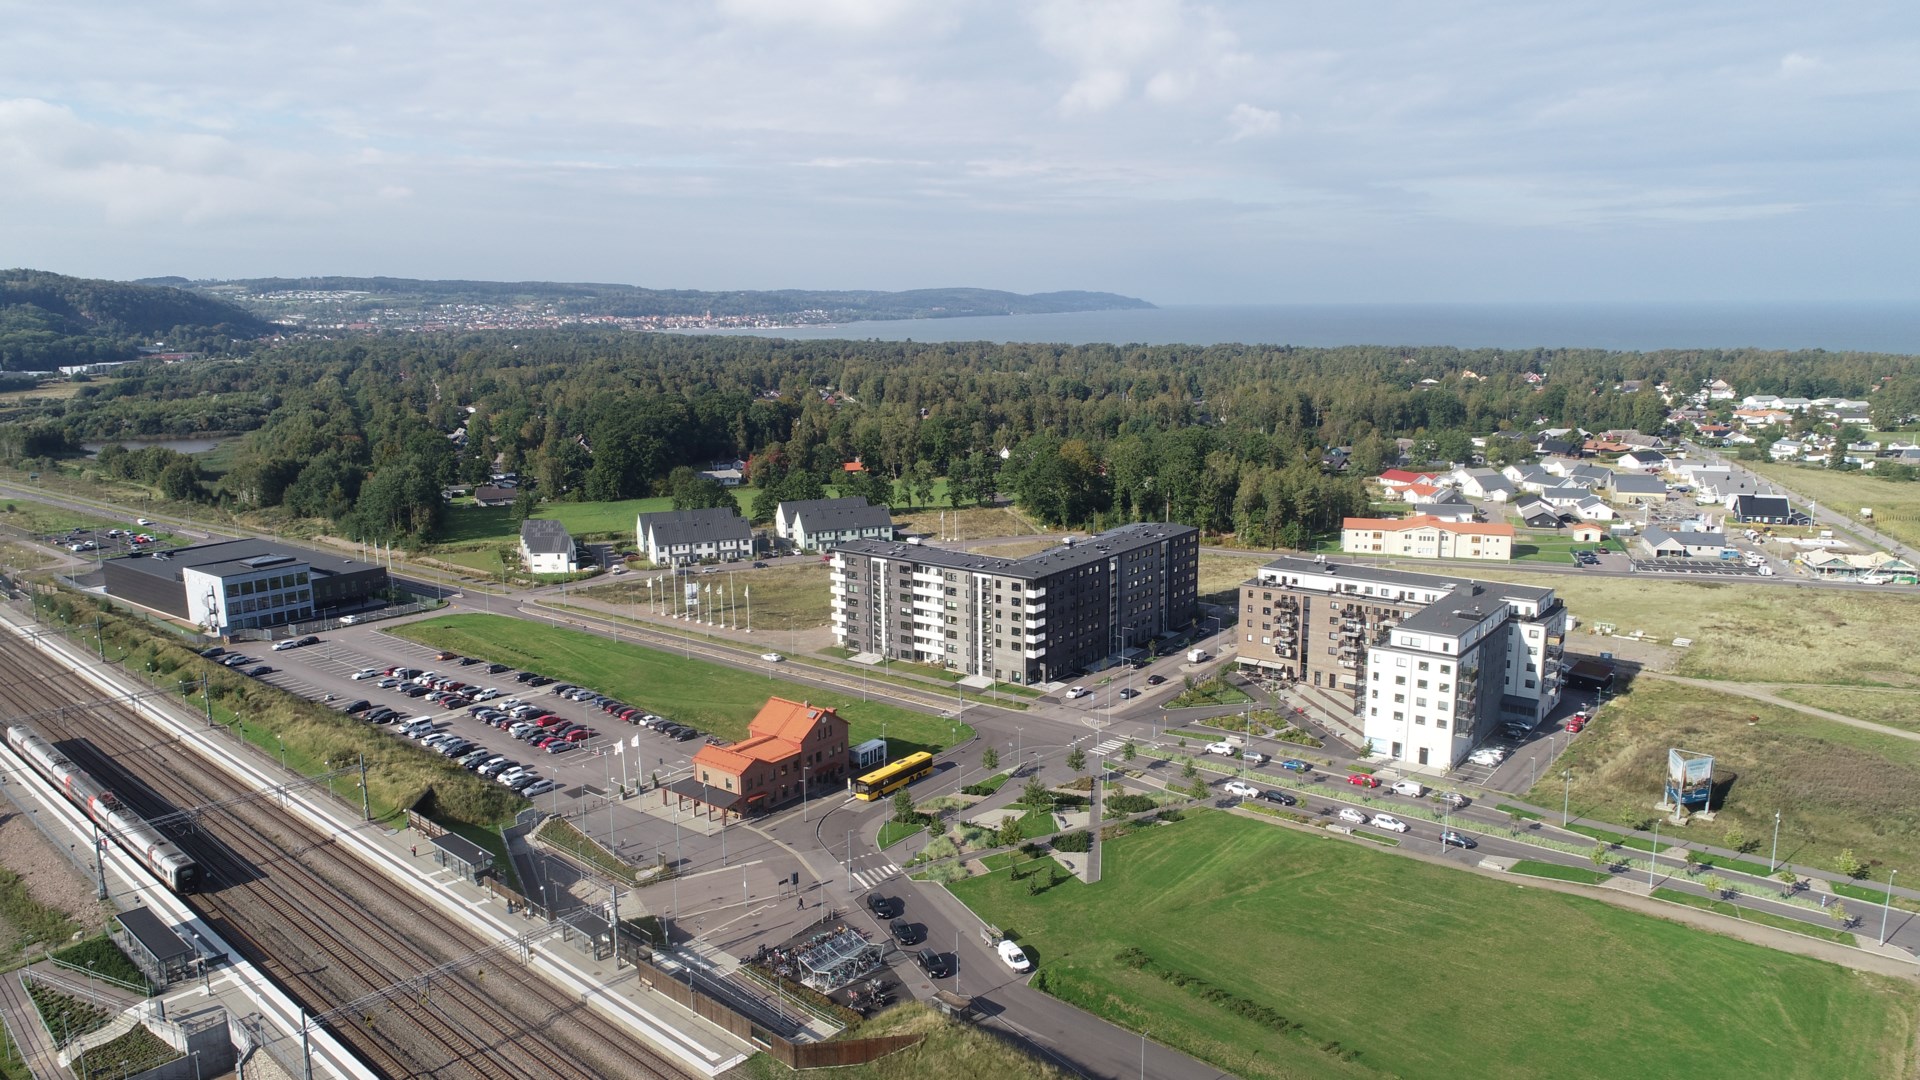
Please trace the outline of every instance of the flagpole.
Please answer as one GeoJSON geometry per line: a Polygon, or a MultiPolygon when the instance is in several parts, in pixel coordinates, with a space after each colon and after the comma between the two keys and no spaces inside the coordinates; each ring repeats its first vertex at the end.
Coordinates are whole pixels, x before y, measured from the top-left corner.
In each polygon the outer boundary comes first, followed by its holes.
{"type": "Polygon", "coordinates": [[[746,611],[747,621],[746,632],[751,634],[751,590],[749,584],[744,591],[746,602],[746,611]]]}

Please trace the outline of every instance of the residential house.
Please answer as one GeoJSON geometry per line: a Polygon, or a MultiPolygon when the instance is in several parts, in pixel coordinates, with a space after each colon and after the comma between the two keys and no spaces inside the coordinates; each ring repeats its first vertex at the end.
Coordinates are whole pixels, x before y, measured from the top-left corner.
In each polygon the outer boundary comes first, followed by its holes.
{"type": "Polygon", "coordinates": [[[1782,399],[1775,395],[1749,395],[1741,400],[1741,408],[1746,409],[1764,409],[1771,410],[1780,408],[1782,399]]]}
{"type": "Polygon", "coordinates": [[[1503,503],[1510,501],[1517,494],[1513,482],[1494,469],[1463,469],[1455,470],[1450,479],[1461,492],[1469,497],[1503,503]]]}
{"type": "Polygon", "coordinates": [[[1611,522],[1619,519],[1619,513],[1613,506],[1597,496],[1590,495],[1575,505],[1573,511],[1583,522],[1611,522]]]}
{"type": "Polygon", "coordinates": [[[511,506],[517,498],[518,492],[515,488],[503,487],[496,485],[481,485],[475,488],[473,497],[476,506],[490,508],[511,506]]]}
{"type": "Polygon", "coordinates": [[[1428,558],[1478,559],[1505,561],[1511,559],[1514,530],[1510,525],[1449,522],[1426,514],[1402,519],[1347,518],[1343,520],[1342,549],[1346,553],[1428,558]]]}
{"type": "Polygon", "coordinates": [[[1611,429],[1599,434],[1602,440],[1639,449],[1665,450],[1668,445],[1665,439],[1657,435],[1648,435],[1633,429],[1611,429]]]}
{"type": "Polygon", "coordinates": [[[1519,491],[1538,495],[1547,488],[1559,486],[1561,478],[1549,472],[1540,465],[1531,463],[1508,465],[1502,472],[1516,487],[1519,491]]]}
{"type": "Polygon", "coordinates": [[[1732,430],[1731,425],[1715,422],[1695,423],[1696,430],[1700,437],[1707,439],[1718,439],[1726,437],[1732,430]]]}
{"type": "Polygon", "coordinates": [[[1560,512],[1570,511],[1581,502],[1593,496],[1587,488],[1575,486],[1558,486],[1545,489],[1540,493],[1540,499],[1549,506],[1560,512]]]}
{"type": "Polygon", "coordinates": [[[1640,449],[1622,455],[1617,462],[1618,467],[1625,469],[1633,469],[1649,472],[1660,472],[1667,468],[1669,460],[1665,454],[1657,450],[1649,449],[1640,449]]]}
{"type": "Polygon", "coordinates": [[[1536,497],[1524,497],[1515,504],[1515,512],[1529,528],[1557,528],[1560,524],[1558,512],[1536,497]]]}
{"type": "Polygon", "coordinates": [[[1684,530],[1673,533],[1657,526],[1648,526],[1638,539],[1644,553],[1656,558],[1680,558],[1720,559],[1728,549],[1724,533],[1684,530]]]}
{"type": "Polygon", "coordinates": [[[1871,584],[1920,584],[1920,574],[1910,562],[1885,552],[1875,552],[1868,554],[1841,554],[1828,549],[1816,549],[1799,555],[1795,558],[1813,577],[1824,580],[1848,580],[1871,584]]]}
{"type": "Polygon", "coordinates": [[[892,540],[895,531],[888,507],[869,505],[864,497],[856,497],[780,502],[776,514],[776,533],[801,551],[825,551],[850,540],[892,540]]]}
{"type": "Polygon", "coordinates": [[[1790,413],[1777,409],[1744,408],[1733,411],[1733,418],[1747,428],[1776,426],[1788,423],[1792,418],[1790,413]]]}
{"type": "Polygon", "coordinates": [[[1556,456],[1581,456],[1584,452],[1582,445],[1565,439],[1547,437],[1538,439],[1534,445],[1536,450],[1543,455],[1556,456]]]}
{"type": "Polygon", "coordinates": [[[1730,513],[1734,520],[1742,523],[1789,524],[1792,516],[1789,500],[1784,497],[1753,494],[1737,494],[1729,504],[1730,513]]]}
{"type": "Polygon", "coordinates": [[[545,519],[527,519],[522,522],[519,546],[524,569],[530,574],[559,574],[573,572],[577,567],[577,554],[574,542],[564,525],[558,521],[545,519]]]}
{"type": "Polygon", "coordinates": [[[1386,470],[1378,477],[1378,481],[1383,490],[1391,494],[1403,493],[1408,487],[1415,485],[1425,485],[1432,488],[1440,477],[1430,472],[1416,472],[1395,468],[1386,470]]]}
{"type": "Polygon", "coordinates": [[[1576,543],[1598,543],[1606,538],[1606,530],[1597,525],[1586,523],[1574,524],[1567,532],[1571,540],[1576,543]]]}
{"type": "Polygon", "coordinates": [[[751,558],[754,553],[751,524],[739,515],[735,506],[652,512],[638,515],[636,521],[636,546],[655,566],[679,566],[706,561],[735,561],[751,558]]]}
{"type": "Polygon", "coordinates": [[[847,722],[831,709],[775,697],[768,700],[749,724],[748,737],[736,743],[703,746],[693,756],[690,776],[668,788],[684,802],[690,801],[722,812],[739,815],[764,813],[803,797],[808,788],[823,785],[829,791],[844,789],[853,769],[847,722]]]}
{"type": "Polygon", "coordinates": [[[1658,477],[1632,473],[1618,473],[1611,480],[1607,490],[1610,501],[1624,505],[1662,505],[1668,500],[1669,492],[1666,483],[1658,477]]]}
{"type": "Polygon", "coordinates": [[[1707,396],[1710,401],[1732,400],[1735,396],[1734,388],[1722,379],[1713,379],[1707,386],[1707,396]]]}
{"type": "Polygon", "coordinates": [[[1808,443],[1800,440],[1781,439],[1774,442],[1768,450],[1771,459],[1777,461],[1795,460],[1814,450],[1808,443]]]}
{"type": "Polygon", "coordinates": [[[706,469],[700,471],[699,475],[715,480],[725,487],[737,487],[743,483],[748,465],[744,459],[735,459],[715,461],[706,469]]]}
{"type": "Polygon", "coordinates": [[[1410,503],[1408,507],[1410,517],[1425,516],[1452,523],[1472,523],[1478,519],[1478,513],[1475,507],[1452,489],[1443,489],[1439,501],[1410,503]],[[1450,500],[1444,496],[1454,496],[1450,500]]]}

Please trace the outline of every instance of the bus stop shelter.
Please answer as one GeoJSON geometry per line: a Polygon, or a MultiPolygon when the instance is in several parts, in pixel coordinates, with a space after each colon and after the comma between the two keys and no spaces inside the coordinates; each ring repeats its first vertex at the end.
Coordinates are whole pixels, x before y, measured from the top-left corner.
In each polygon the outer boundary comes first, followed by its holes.
{"type": "Polygon", "coordinates": [[[137,907],[115,915],[112,938],[155,986],[165,987],[196,974],[199,966],[199,953],[149,908],[137,907]]]}
{"type": "Polygon", "coordinates": [[[471,841],[450,832],[432,838],[435,861],[438,865],[451,868],[464,879],[477,884],[480,878],[491,871],[493,863],[492,854],[471,841]]]}
{"type": "Polygon", "coordinates": [[[604,960],[613,956],[614,948],[612,928],[607,920],[585,908],[572,910],[558,920],[561,927],[563,940],[595,960],[604,960]]]}

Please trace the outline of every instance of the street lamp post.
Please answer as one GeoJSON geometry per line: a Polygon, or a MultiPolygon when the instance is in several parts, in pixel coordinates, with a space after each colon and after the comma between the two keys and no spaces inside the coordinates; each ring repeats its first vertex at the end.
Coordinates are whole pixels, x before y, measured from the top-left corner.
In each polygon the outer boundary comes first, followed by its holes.
{"type": "Polygon", "coordinates": [[[1781,812],[1776,809],[1772,850],[1769,869],[1771,873],[1777,870],[1777,859],[1778,839],[1781,817],[1781,812]]]}
{"type": "Polygon", "coordinates": [[[803,822],[807,821],[808,807],[808,786],[807,782],[808,766],[804,764],[802,765],[803,775],[803,822]]]}
{"type": "Polygon", "coordinates": [[[1894,883],[1898,871],[1895,869],[1890,872],[1886,895],[1883,905],[1883,919],[1878,941],[1879,945],[1885,945],[1888,916],[1894,883]]]}
{"type": "Polygon", "coordinates": [[[1570,785],[1571,769],[1563,770],[1563,776],[1565,783],[1563,794],[1563,827],[1567,825],[1569,821],[1570,791],[1570,785]]]}
{"type": "Polygon", "coordinates": [[[1140,1067],[1139,1073],[1141,1080],[1144,1080],[1145,1072],[1145,1058],[1146,1054],[1147,1038],[1150,1032],[1143,1029],[1141,1036],[1141,1044],[1140,1067]]]}
{"type": "Polygon", "coordinates": [[[1654,887],[1655,869],[1660,848],[1659,839],[1659,820],[1656,816],[1654,831],[1654,841],[1650,851],[1649,866],[1649,886],[1650,894],[1654,887]]]}

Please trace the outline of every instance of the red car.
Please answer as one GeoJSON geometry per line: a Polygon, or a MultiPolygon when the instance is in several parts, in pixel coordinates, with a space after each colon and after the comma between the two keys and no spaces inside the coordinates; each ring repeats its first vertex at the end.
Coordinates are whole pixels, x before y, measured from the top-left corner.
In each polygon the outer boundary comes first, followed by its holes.
{"type": "Polygon", "coordinates": [[[565,734],[563,737],[567,742],[581,742],[596,736],[597,732],[587,728],[577,728],[565,734]]]}
{"type": "Polygon", "coordinates": [[[1576,716],[1569,719],[1565,725],[1565,730],[1569,733],[1577,733],[1583,730],[1586,720],[1580,717],[1576,716]]]}
{"type": "Polygon", "coordinates": [[[1356,773],[1348,775],[1347,779],[1350,784],[1361,787],[1376,788],[1380,787],[1380,781],[1374,776],[1356,773]]]}

